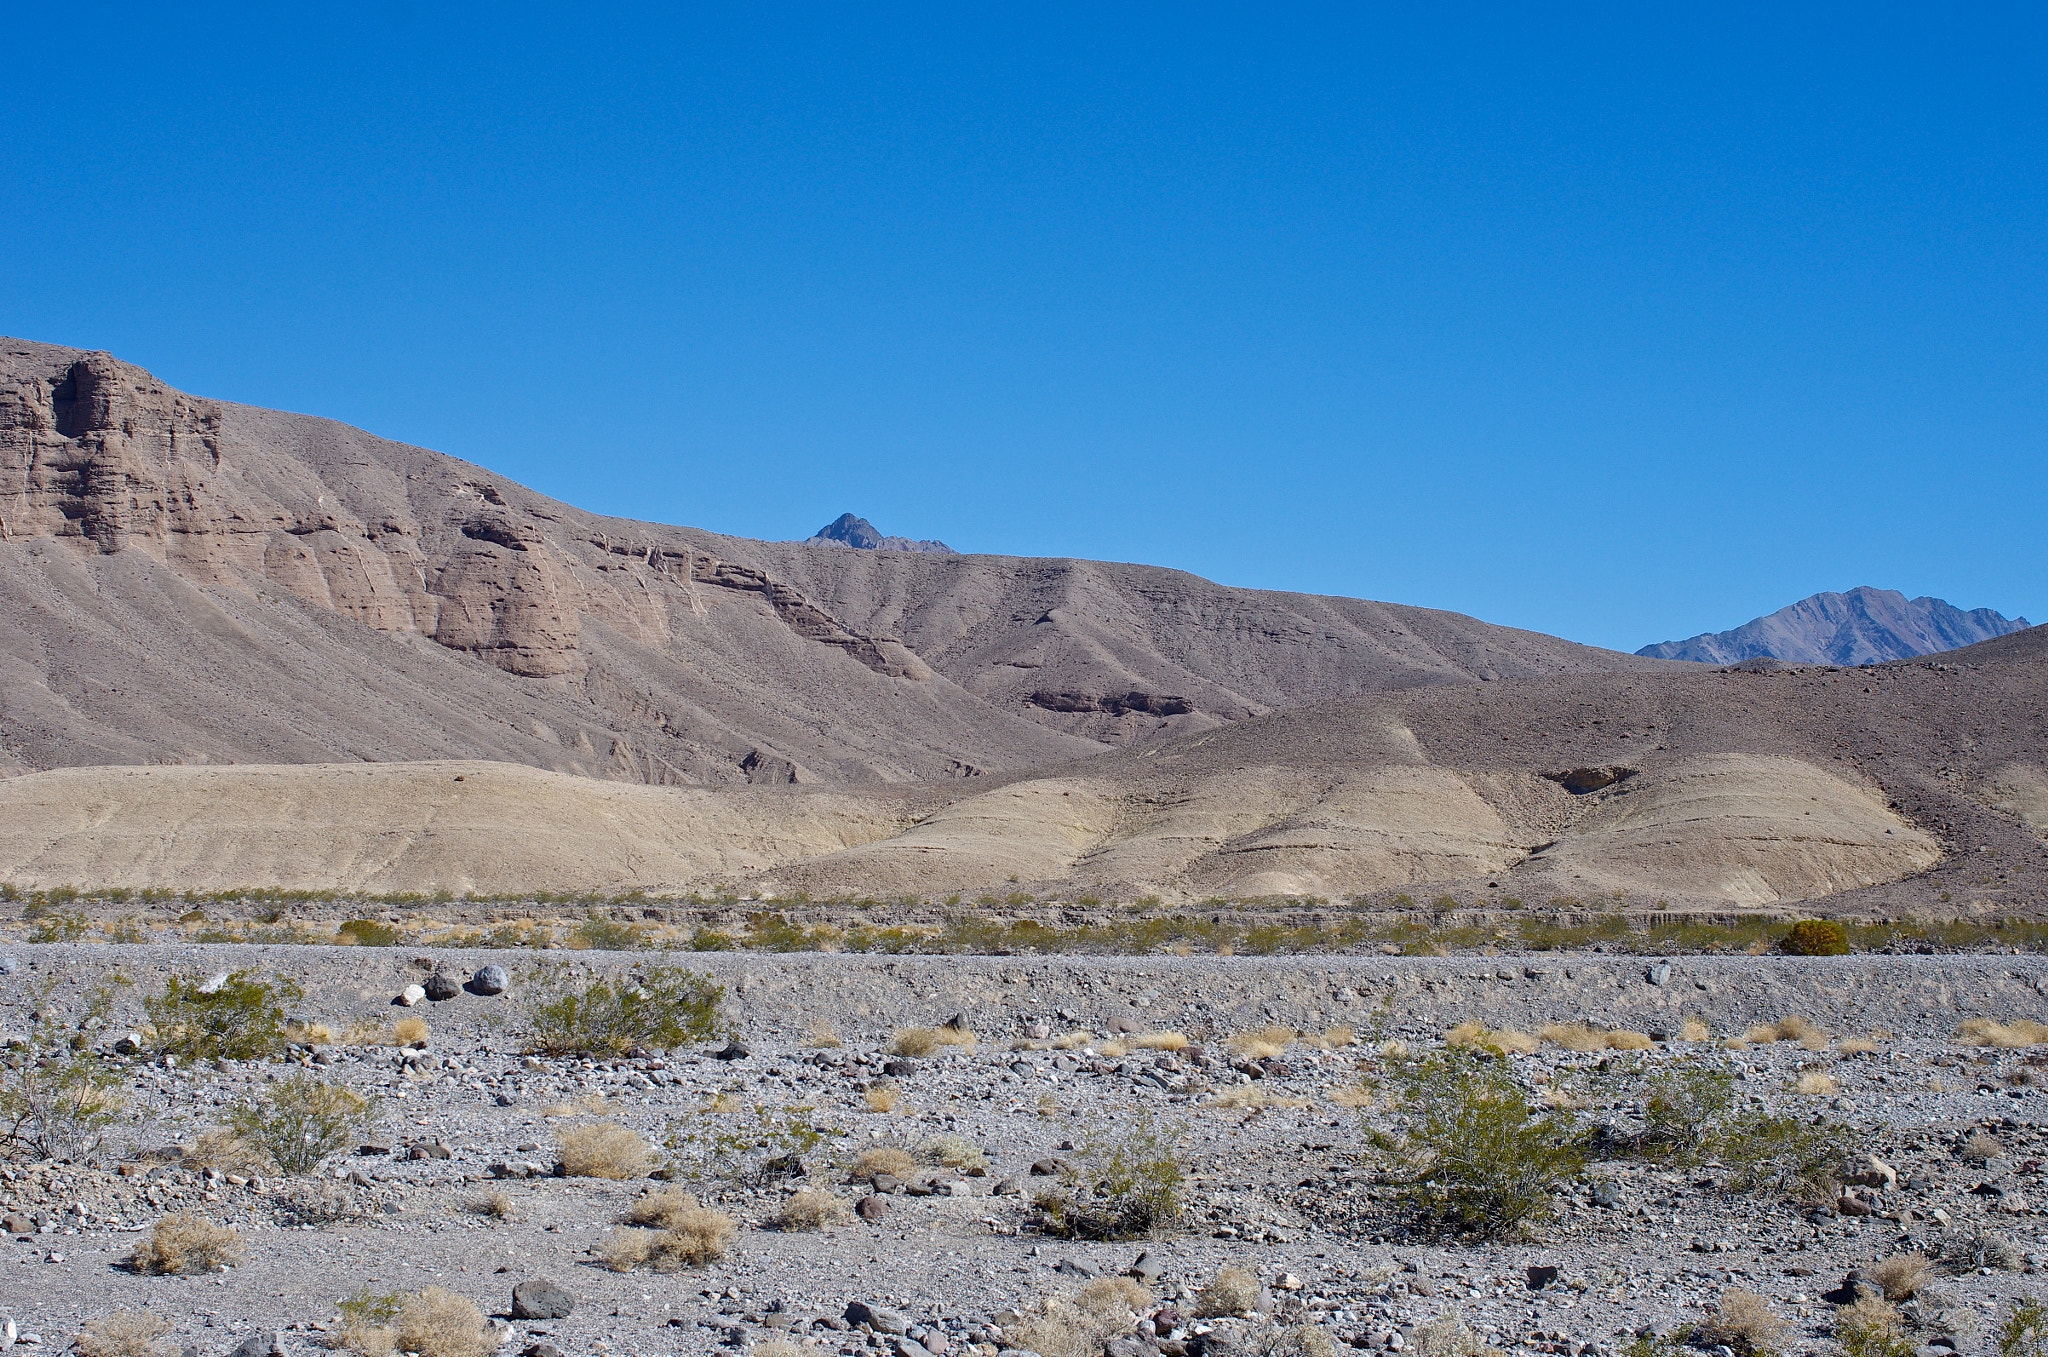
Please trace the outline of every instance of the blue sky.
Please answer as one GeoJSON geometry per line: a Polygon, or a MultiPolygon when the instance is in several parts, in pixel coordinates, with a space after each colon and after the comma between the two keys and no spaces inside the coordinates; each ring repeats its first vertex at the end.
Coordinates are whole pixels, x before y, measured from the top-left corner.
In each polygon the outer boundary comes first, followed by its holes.
{"type": "Polygon", "coordinates": [[[12,12],[0,332],[115,352],[199,393],[326,415],[475,460],[587,508],[767,538],[801,537],[844,510],[965,550],[1151,561],[1231,582],[1428,604],[1621,648],[1733,625],[1816,590],[1870,583],[2048,620],[2048,81],[2048,10],[2026,5],[1797,7],[745,6],[537,10],[374,3],[355,7],[50,7],[12,12]]]}

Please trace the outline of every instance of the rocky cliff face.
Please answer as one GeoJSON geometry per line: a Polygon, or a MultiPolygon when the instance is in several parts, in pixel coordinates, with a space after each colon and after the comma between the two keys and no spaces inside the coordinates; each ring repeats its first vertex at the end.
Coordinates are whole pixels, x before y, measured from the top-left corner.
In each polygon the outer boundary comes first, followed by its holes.
{"type": "Polygon", "coordinates": [[[494,758],[587,775],[666,783],[949,779],[1061,759],[1347,692],[1540,673],[1654,669],[1654,663],[1421,609],[1235,590],[1145,567],[750,541],[582,513],[462,461],[326,421],[189,396],[108,355],[0,339],[0,771],[89,763],[494,758]]]}

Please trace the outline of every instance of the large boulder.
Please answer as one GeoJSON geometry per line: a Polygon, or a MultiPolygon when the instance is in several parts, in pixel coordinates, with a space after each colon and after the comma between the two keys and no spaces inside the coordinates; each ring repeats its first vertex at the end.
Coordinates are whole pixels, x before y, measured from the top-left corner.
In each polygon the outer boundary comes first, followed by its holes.
{"type": "Polygon", "coordinates": [[[572,1293],[549,1279],[534,1279],[514,1285],[512,1296],[512,1318],[526,1320],[546,1320],[566,1318],[574,1311],[576,1300],[572,1293]]]}

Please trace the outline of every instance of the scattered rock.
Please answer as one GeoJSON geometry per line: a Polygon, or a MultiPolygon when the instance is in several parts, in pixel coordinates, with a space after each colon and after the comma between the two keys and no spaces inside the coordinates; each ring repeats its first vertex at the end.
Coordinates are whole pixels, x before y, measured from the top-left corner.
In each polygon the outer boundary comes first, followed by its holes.
{"type": "Polygon", "coordinates": [[[1163,1271],[1163,1266],[1159,1259],[1149,1249],[1141,1253],[1128,1270],[1128,1275],[1139,1280],[1148,1286],[1157,1281],[1163,1271]]]}
{"type": "Polygon", "coordinates": [[[1048,1158],[1037,1160],[1031,1164],[1029,1171],[1032,1176],[1057,1176],[1061,1170],[1061,1162],[1055,1159],[1048,1158]]]}
{"type": "Polygon", "coordinates": [[[434,1002],[443,1002],[454,999],[462,993],[462,985],[453,976],[437,971],[425,982],[424,994],[427,999],[434,1002]]]}
{"type": "Polygon", "coordinates": [[[856,1208],[857,1213],[863,1220],[872,1221],[880,1220],[888,1214],[890,1207],[888,1199],[880,1195],[870,1195],[861,1199],[856,1208]]]}
{"type": "Polygon", "coordinates": [[[245,1338],[228,1353],[227,1357],[287,1357],[282,1332],[254,1332],[245,1338]]]}
{"type": "Polygon", "coordinates": [[[751,1052],[743,1045],[735,1039],[729,1041],[724,1047],[714,1053],[715,1058],[721,1061],[729,1062],[749,1058],[751,1052]]]}
{"type": "Polygon", "coordinates": [[[423,987],[417,984],[407,984],[394,1001],[398,1006],[413,1007],[426,1000],[426,992],[423,987]]]}
{"type": "Polygon", "coordinates": [[[574,1295],[553,1281],[545,1279],[534,1279],[516,1284],[512,1293],[512,1318],[526,1320],[566,1318],[573,1313],[576,1303],[574,1295]]]}
{"type": "Polygon", "coordinates": [[[864,1324],[877,1333],[893,1336],[907,1336],[909,1320],[897,1311],[856,1301],[848,1304],[844,1316],[848,1323],[857,1327],[864,1324]]]}
{"type": "Polygon", "coordinates": [[[559,1348],[549,1341],[541,1340],[530,1344],[522,1350],[521,1357],[564,1357],[559,1348]]]}
{"type": "Polygon", "coordinates": [[[503,967],[492,963],[475,971],[468,985],[474,993],[486,997],[503,995],[509,987],[509,977],[503,967]]]}
{"type": "Polygon", "coordinates": [[[211,976],[198,986],[197,993],[209,995],[216,994],[229,979],[229,972],[223,971],[211,976]]]}
{"type": "Polygon", "coordinates": [[[1540,1291],[1555,1282],[1559,1275],[1559,1270],[1556,1266],[1544,1265],[1531,1265],[1526,1268],[1526,1280],[1527,1288],[1532,1291],[1540,1291]]]}

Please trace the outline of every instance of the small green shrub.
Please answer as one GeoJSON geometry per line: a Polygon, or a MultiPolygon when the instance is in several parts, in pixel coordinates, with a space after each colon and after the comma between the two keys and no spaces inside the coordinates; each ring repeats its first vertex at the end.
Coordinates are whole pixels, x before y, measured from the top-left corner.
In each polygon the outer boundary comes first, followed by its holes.
{"type": "Polygon", "coordinates": [[[196,1060],[224,1059],[249,1060],[272,1056],[286,1045],[286,1005],[304,997],[301,988],[288,978],[278,977],[268,983],[256,980],[251,970],[230,973],[218,986],[209,987],[197,980],[173,976],[163,994],[144,999],[144,1007],[156,1032],[159,1050],[196,1060]]]}
{"type": "Polygon", "coordinates": [[[1847,1128],[1829,1121],[1816,1124],[1794,1117],[1776,1116],[1757,1110],[1729,1119],[1714,1137],[1713,1151],[1731,1171],[1726,1187],[1733,1192],[1781,1197],[1816,1204],[1832,1200],[1840,1186],[1839,1167],[1851,1146],[1847,1128]]]}
{"type": "Polygon", "coordinates": [[[1036,1200],[1049,1232],[1073,1239],[1128,1239],[1156,1235],[1178,1225],[1183,1215],[1182,1187],[1186,1176],[1177,1150],[1182,1131],[1176,1126],[1161,1126],[1142,1109],[1130,1122],[1089,1128],[1073,1160],[1063,1167],[1056,1188],[1036,1200]]]}
{"type": "Polygon", "coordinates": [[[41,911],[27,915],[33,920],[28,938],[31,943],[62,943],[80,941],[90,932],[90,923],[81,911],[46,908],[41,911]]]}
{"type": "Polygon", "coordinates": [[[715,1031],[724,989],[705,976],[670,968],[652,968],[635,980],[617,983],[600,978],[580,987],[569,965],[557,964],[541,967],[527,986],[532,1033],[529,1044],[535,1052],[554,1055],[595,1053],[618,1054],[637,1046],[665,1049],[710,1037],[715,1031]]]}
{"type": "Polygon", "coordinates": [[[387,923],[365,919],[352,919],[341,924],[337,930],[337,935],[353,945],[365,947],[390,947],[398,945],[402,936],[398,928],[387,923]]]}
{"type": "Polygon", "coordinates": [[[1699,1065],[1687,1065],[1664,1070],[1651,1078],[1645,1099],[1645,1130],[1642,1144],[1646,1152],[1684,1166],[1699,1164],[1717,1153],[1733,1098],[1734,1078],[1730,1070],[1699,1065]]]}
{"type": "Polygon", "coordinates": [[[1502,1062],[1468,1050],[1446,1049],[1423,1060],[1393,1067],[1389,1080],[1394,1105],[1409,1119],[1405,1132],[1397,1136],[1374,1128],[1368,1140],[1417,1226],[1478,1238],[1496,1237],[1548,1216],[1557,1187],[1583,1170],[1585,1156],[1573,1117],[1562,1108],[1538,1112],[1502,1062]]]}
{"type": "Polygon", "coordinates": [[[639,950],[647,945],[647,934],[638,926],[613,921],[592,913],[570,933],[571,947],[593,950],[622,951],[639,950]]]}
{"type": "Polygon", "coordinates": [[[1995,1338],[1999,1357],[2048,1357],[2048,1308],[2037,1299],[2029,1298],[2017,1303],[1997,1327],[1995,1338]]]}
{"type": "MultiPolygon", "coordinates": [[[[124,1104],[117,1072],[107,1068],[74,1034],[69,1023],[46,1021],[33,1026],[26,1049],[9,1055],[0,1071],[0,1142],[11,1155],[38,1160],[69,1159],[83,1163],[97,1158],[124,1104]]],[[[101,988],[88,1001],[86,1019],[105,1018],[112,1005],[111,992],[101,988]]],[[[38,1006],[47,1001],[56,983],[53,978],[34,996],[38,1006]]]]}
{"type": "Polygon", "coordinates": [[[350,1089],[301,1074],[266,1089],[230,1113],[229,1124],[241,1139],[264,1150],[284,1173],[296,1175],[312,1172],[328,1156],[337,1152],[375,1121],[376,1102],[350,1089]]]}
{"type": "Polygon", "coordinates": [[[1786,954],[1800,956],[1832,956],[1849,954],[1850,948],[1846,930],[1840,923],[1830,920],[1802,920],[1794,924],[1779,944],[1779,949],[1786,954]]]}
{"type": "Polygon", "coordinates": [[[694,1113],[688,1122],[671,1122],[666,1145],[687,1160],[682,1171],[693,1180],[719,1180],[741,1188],[758,1189],[777,1179],[800,1177],[807,1171],[802,1161],[826,1141],[846,1133],[841,1129],[819,1125],[813,1118],[815,1108],[809,1105],[773,1105],[756,1103],[746,1112],[704,1109],[694,1113]]]}

